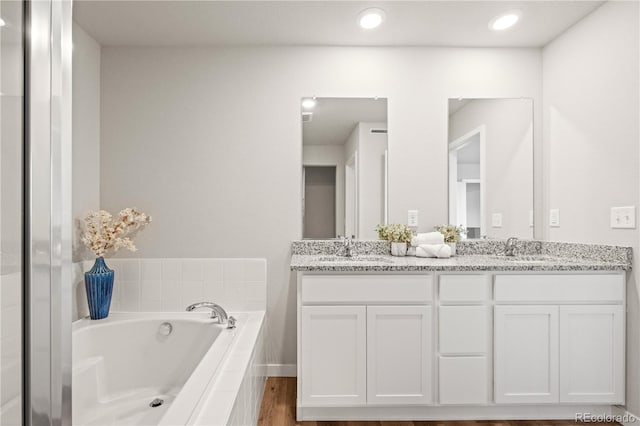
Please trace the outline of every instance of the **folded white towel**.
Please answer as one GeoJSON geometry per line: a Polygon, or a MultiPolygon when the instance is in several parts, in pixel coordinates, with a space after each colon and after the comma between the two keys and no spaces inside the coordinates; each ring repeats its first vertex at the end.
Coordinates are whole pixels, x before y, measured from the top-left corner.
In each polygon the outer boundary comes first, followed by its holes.
{"type": "Polygon", "coordinates": [[[436,232],[423,233],[419,233],[411,239],[411,245],[416,247],[423,244],[435,245],[438,244],[444,244],[444,237],[441,233],[436,231],[436,232]]]}
{"type": "Polygon", "coordinates": [[[428,244],[420,244],[416,249],[416,257],[444,258],[447,258],[451,257],[451,247],[446,244],[434,244],[436,245],[428,244]]]}

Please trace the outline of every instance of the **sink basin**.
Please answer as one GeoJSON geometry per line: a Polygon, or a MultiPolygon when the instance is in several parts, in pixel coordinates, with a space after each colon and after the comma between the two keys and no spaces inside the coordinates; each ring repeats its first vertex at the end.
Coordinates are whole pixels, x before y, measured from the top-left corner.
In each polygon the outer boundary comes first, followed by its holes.
{"type": "Polygon", "coordinates": [[[389,258],[383,256],[361,255],[357,255],[352,257],[348,257],[333,255],[329,255],[325,256],[320,256],[317,260],[321,262],[370,262],[393,263],[389,258]]]}
{"type": "Polygon", "coordinates": [[[501,256],[490,256],[494,259],[498,260],[511,262],[532,263],[540,263],[553,262],[558,260],[558,258],[550,256],[542,255],[527,255],[505,256],[501,256]]]}

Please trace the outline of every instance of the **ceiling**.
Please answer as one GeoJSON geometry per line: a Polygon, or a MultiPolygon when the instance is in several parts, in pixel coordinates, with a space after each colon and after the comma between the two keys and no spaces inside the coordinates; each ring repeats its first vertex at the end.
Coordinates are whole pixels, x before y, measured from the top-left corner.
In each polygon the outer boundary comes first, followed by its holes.
{"type": "Polygon", "coordinates": [[[303,123],[303,145],[343,145],[358,122],[387,122],[387,99],[357,98],[317,98],[316,106],[312,109],[313,117],[311,122],[303,123]]]}
{"type": "Polygon", "coordinates": [[[448,115],[450,116],[454,114],[468,104],[471,100],[472,99],[468,99],[464,98],[466,99],[449,99],[448,102],[448,115]]]}
{"type": "Polygon", "coordinates": [[[252,1],[129,0],[125,1],[75,0],[74,5],[74,19],[102,45],[292,45],[369,46],[452,46],[475,47],[542,47],[603,3],[599,1],[484,1],[480,0],[466,1],[252,1]],[[384,8],[387,17],[382,26],[373,30],[363,30],[357,24],[357,16],[363,9],[374,6],[384,8]],[[515,27],[500,33],[488,30],[488,23],[495,16],[513,9],[522,11],[522,19],[515,27]]]}

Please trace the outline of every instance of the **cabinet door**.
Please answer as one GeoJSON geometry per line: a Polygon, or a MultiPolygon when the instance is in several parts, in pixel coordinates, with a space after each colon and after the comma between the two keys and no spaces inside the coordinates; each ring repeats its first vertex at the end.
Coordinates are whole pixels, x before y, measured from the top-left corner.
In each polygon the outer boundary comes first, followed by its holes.
{"type": "Polygon", "coordinates": [[[301,310],[301,378],[301,404],[309,406],[365,405],[366,400],[366,308],[362,306],[303,306],[301,310]]]}
{"type": "Polygon", "coordinates": [[[439,354],[454,355],[486,354],[489,339],[489,335],[490,313],[489,308],[485,306],[441,306],[439,309],[439,354]]]}
{"type": "Polygon", "coordinates": [[[431,351],[432,343],[432,308],[427,306],[368,306],[367,311],[367,404],[429,404],[432,400],[432,356],[431,351]]]}
{"type": "Polygon", "coordinates": [[[559,310],[558,306],[495,306],[495,403],[558,403],[558,370],[559,356],[558,341],[559,327],[558,322],[559,310]]]}
{"type": "Polygon", "coordinates": [[[606,305],[602,306],[564,306],[560,308],[560,402],[574,403],[578,402],[615,404],[624,403],[624,308],[620,305],[606,305]]]}

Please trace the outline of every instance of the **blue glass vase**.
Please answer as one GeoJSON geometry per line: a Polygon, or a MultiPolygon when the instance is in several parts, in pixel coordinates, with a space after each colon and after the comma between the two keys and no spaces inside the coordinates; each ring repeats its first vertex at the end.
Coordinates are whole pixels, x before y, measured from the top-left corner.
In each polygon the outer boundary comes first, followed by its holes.
{"type": "Polygon", "coordinates": [[[98,257],[95,262],[94,266],[87,272],[85,272],[85,285],[90,315],[92,320],[104,319],[108,316],[112,297],[114,278],[114,271],[108,268],[103,257],[98,257]]]}

